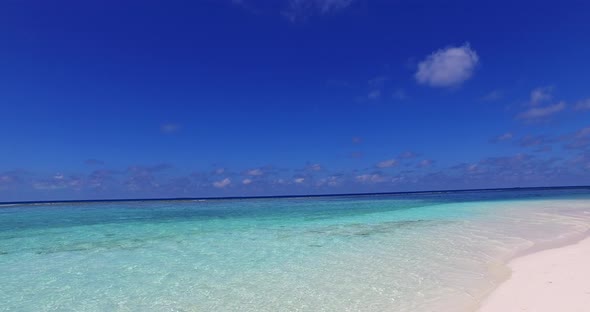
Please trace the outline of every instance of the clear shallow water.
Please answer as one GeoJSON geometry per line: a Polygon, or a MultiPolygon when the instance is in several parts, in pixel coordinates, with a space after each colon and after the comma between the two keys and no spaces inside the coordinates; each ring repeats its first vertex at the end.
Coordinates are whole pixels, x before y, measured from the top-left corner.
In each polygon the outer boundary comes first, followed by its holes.
{"type": "Polygon", "coordinates": [[[425,194],[394,196],[231,200],[48,204],[0,207],[0,310],[13,311],[469,311],[476,308],[479,300],[508,275],[504,262],[515,254],[581,237],[590,229],[590,190],[546,190],[425,194]]]}

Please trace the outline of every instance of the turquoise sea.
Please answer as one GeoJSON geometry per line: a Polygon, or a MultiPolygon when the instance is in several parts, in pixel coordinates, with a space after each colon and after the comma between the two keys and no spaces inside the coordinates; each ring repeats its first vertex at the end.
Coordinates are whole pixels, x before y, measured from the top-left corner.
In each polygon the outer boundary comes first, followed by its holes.
{"type": "Polygon", "coordinates": [[[475,311],[481,299],[509,275],[505,262],[517,255],[564,244],[584,237],[590,229],[590,189],[556,189],[449,192],[355,196],[201,200],[12,204],[0,205],[0,311],[475,311]]]}

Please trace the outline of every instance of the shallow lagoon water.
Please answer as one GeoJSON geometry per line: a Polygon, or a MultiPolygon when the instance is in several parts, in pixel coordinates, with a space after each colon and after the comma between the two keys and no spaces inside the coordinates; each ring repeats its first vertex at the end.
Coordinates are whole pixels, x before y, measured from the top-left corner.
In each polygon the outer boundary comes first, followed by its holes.
{"type": "Polygon", "coordinates": [[[193,201],[153,201],[43,204],[0,207],[0,310],[13,311],[473,311],[482,298],[507,276],[506,261],[517,254],[582,238],[590,228],[590,190],[567,190],[515,191],[497,191],[367,196],[193,201]]]}

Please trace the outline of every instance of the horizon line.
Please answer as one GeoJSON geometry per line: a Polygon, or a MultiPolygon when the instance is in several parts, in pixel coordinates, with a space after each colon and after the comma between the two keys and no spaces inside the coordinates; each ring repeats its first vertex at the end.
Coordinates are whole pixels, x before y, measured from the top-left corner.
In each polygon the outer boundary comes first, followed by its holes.
{"type": "Polygon", "coordinates": [[[0,201],[0,205],[36,204],[65,203],[74,203],[111,202],[126,202],[149,201],[176,201],[199,200],[231,200],[254,199],[306,198],[313,197],[335,197],[358,196],[393,195],[416,194],[439,193],[456,193],[465,192],[488,191],[527,190],[540,190],[563,189],[590,189],[590,185],[577,185],[575,186],[548,186],[526,187],[487,188],[461,189],[428,190],[420,191],[377,192],[355,193],[308,194],[309,195],[299,195],[295,194],[287,195],[272,195],[250,196],[236,196],[214,197],[170,197],[148,198],[114,198],[108,199],[52,200],[26,201],[12,201],[4,202],[0,201]]]}

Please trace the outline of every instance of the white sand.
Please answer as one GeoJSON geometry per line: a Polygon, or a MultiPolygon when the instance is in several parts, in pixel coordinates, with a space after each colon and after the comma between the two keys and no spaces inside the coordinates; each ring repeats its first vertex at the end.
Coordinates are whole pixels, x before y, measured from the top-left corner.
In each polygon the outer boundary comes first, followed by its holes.
{"type": "Polygon", "coordinates": [[[559,311],[568,312],[590,312],[590,237],[586,239],[576,244],[560,248],[547,250],[517,258],[509,263],[512,273],[511,277],[489,296],[483,303],[479,312],[509,312],[514,311],[555,312],[559,311]]]}

